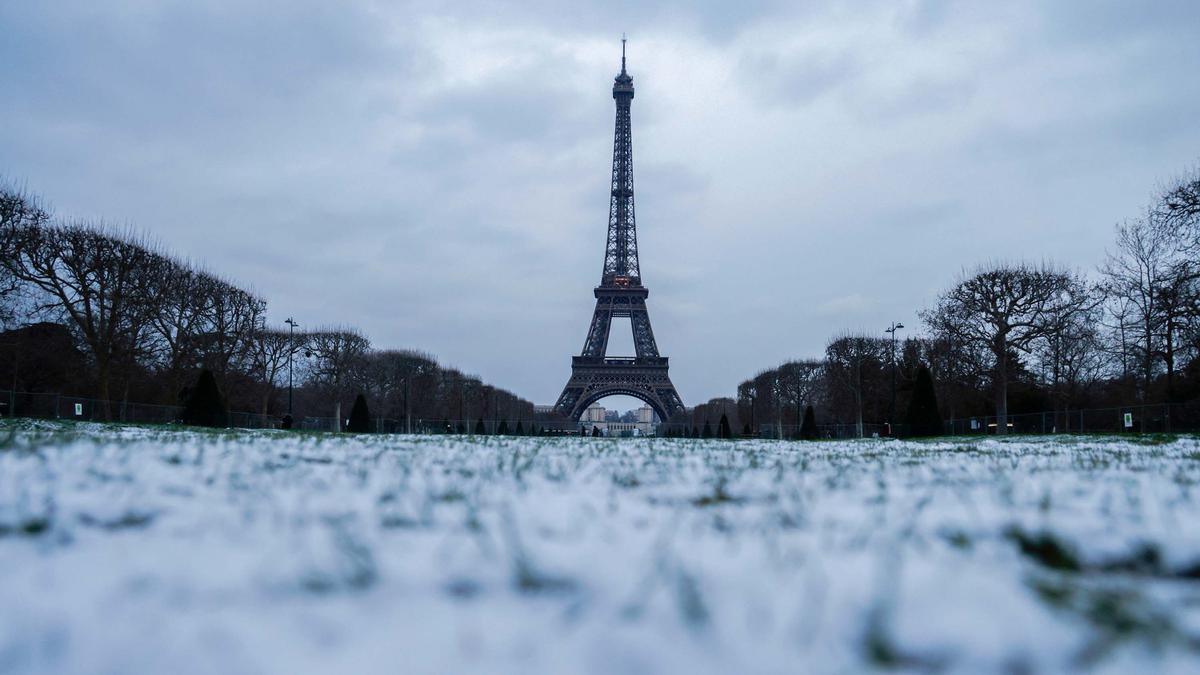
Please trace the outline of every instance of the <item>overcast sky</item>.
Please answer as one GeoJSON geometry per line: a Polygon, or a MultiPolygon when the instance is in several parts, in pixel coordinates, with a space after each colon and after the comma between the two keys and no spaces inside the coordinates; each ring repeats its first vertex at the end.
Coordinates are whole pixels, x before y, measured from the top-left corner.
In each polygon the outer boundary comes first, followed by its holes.
{"type": "Polygon", "coordinates": [[[174,251],[263,294],[276,325],[291,314],[304,326],[356,325],[379,347],[417,348],[542,404],[555,401],[585,336],[603,260],[613,124],[612,78],[619,68],[620,34],[628,32],[640,255],[655,335],[686,404],[733,392],[738,382],[785,359],[819,355],[830,335],[849,329],[880,333],[893,319],[919,330],[916,314],[963,270],[990,259],[1051,259],[1088,271],[1101,261],[1116,221],[1138,215],[1155,187],[1200,159],[1200,2],[925,2],[421,2],[0,0],[0,172],[47,198],[60,213],[135,225],[174,251]]]}

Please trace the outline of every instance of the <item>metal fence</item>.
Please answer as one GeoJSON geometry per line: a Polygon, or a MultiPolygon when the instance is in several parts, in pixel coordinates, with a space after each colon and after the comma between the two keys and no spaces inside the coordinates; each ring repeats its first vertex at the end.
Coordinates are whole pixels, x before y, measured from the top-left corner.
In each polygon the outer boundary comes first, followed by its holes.
{"type": "MultiPolygon", "coordinates": [[[[105,421],[142,424],[181,424],[183,406],[148,404],[125,401],[110,401],[64,394],[0,390],[0,416],[85,421],[105,421]]],[[[545,421],[508,419],[458,420],[398,419],[374,417],[370,420],[372,431],[379,433],[408,433],[437,434],[450,433],[495,435],[500,434],[560,433],[576,429],[576,425],[557,420],[545,421]]],[[[227,415],[227,427],[234,428],[267,429],[282,427],[282,416],[232,411],[227,415]]],[[[338,431],[345,428],[348,418],[339,420],[331,416],[309,416],[296,418],[292,428],[310,431],[338,431]]]]}
{"type": "MultiPolygon", "coordinates": [[[[1185,403],[1165,404],[1151,404],[1106,408],[1092,408],[1009,415],[1007,421],[1008,434],[1098,433],[1160,433],[1200,431],[1200,400],[1185,403]]],[[[995,415],[954,419],[946,422],[946,433],[956,435],[993,434],[997,432],[998,419],[995,415]]]]}
{"type": "MultiPolygon", "coordinates": [[[[557,420],[513,419],[485,419],[463,420],[413,418],[409,420],[377,417],[370,417],[370,428],[373,433],[450,434],[481,435],[524,435],[554,433],[560,434],[576,430],[576,425],[557,420]]],[[[295,419],[294,428],[309,431],[333,431],[343,429],[349,421],[346,417],[338,421],[335,417],[307,416],[295,419]]]]}
{"type": "MultiPolygon", "coordinates": [[[[148,404],[125,401],[109,401],[55,393],[19,392],[0,390],[0,414],[6,417],[22,417],[52,419],[68,419],[80,421],[109,421],[146,424],[166,424],[179,423],[183,407],[177,406],[148,404]]],[[[242,428],[277,428],[280,421],[278,417],[245,412],[230,412],[228,416],[229,427],[242,428]]]]}
{"type": "MultiPolygon", "coordinates": [[[[751,437],[755,438],[796,440],[801,438],[801,425],[792,424],[763,423],[753,426],[748,436],[745,427],[731,429],[732,436],[736,438],[751,437]]],[[[656,435],[683,437],[719,437],[719,427],[711,422],[707,425],[675,424],[656,424],[656,435]]],[[[860,437],[857,424],[816,424],[816,438],[825,439],[843,439],[860,437]]],[[[874,437],[885,436],[902,431],[881,423],[863,423],[862,437],[874,437]]]]}
{"type": "MultiPolygon", "coordinates": [[[[1119,407],[1070,409],[1032,413],[1012,414],[1007,416],[1007,434],[1048,434],[1071,433],[1099,434],[1110,433],[1165,433],[1200,432],[1200,400],[1184,403],[1145,404],[1119,407]]],[[[997,433],[998,416],[971,416],[951,419],[944,421],[944,433],[948,435],[985,435],[997,433]]],[[[856,424],[817,424],[819,438],[854,438],[859,436],[856,424]]],[[[906,436],[908,431],[906,424],[895,425],[868,423],[863,425],[862,437],[906,436]]],[[[791,439],[799,437],[799,428],[795,425],[760,424],[758,437],[791,439]]]]}
{"type": "MultiPolygon", "coordinates": [[[[1200,432],[1200,401],[1170,404],[1150,404],[1105,408],[1093,408],[1008,415],[1007,430],[1009,434],[1200,432]]],[[[155,424],[180,424],[182,406],[148,404],[123,401],[108,401],[62,394],[0,390],[0,416],[155,424]]],[[[378,433],[513,435],[590,435],[597,425],[585,422],[573,422],[540,415],[534,419],[476,419],[472,420],[371,418],[371,429],[378,433]]],[[[721,433],[717,426],[660,423],[635,432],[626,429],[610,435],[648,435],[678,437],[717,437],[721,433]]],[[[945,422],[945,433],[951,435],[984,435],[997,433],[998,419],[994,416],[952,418],[945,422]]],[[[281,427],[281,417],[236,411],[228,415],[228,427],[259,429],[281,427]]],[[[800,425],[763,423],[752,430],[752,437],[775,439],[800,439],[800,425]]],[[[337,431],[344,428],[347,420],[332,417],[310,416],[296,418],[293,428],[311,431],[337,431]]],[[[828,439],[857,438],[860,434],[857,424],[817,424],[817,437],[828,439]]],[[[907,431],[904,425],[863,423],[861,437],[905,436],[907,431]]],[[[745,428],[731,430],[734,437],[745,437],[745,428]]]]}

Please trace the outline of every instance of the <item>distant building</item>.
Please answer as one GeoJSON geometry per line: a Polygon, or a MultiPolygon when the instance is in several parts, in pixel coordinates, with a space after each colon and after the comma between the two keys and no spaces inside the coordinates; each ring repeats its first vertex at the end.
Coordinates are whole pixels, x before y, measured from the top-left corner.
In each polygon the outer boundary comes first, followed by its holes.
{"type": "Polygon", "coordinates": [[[598,428],[603,435],[621,436],[646,435],[654,435],[657,422],[657,417],[651,407],[644,406],[634,412],[632,418],[636,420],[625,422],[612,420],[612,415],[604,407],[594,403],[585,410],[580,419],[580,427],[585,433],[589,433],[594,428],[598,428]]]}
{"type": "Polygon", "coordinates": [[[648,406],[643,406],[636,411],[637,415],[637,422],[640,424],[653,425],[655,421],[655,415],[652,408],[648,406]]]}

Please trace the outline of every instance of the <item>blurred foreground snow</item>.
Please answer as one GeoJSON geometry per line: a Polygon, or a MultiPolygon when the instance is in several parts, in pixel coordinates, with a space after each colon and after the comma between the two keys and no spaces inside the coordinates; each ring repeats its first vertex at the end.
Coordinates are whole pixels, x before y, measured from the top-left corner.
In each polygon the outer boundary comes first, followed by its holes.
{"type": "Polygon", "coordinates": [[[817,442],[342,436],[243,431],[214,433],[17,421],[0,429],[0,673],[843,673],[877,669],[981,673],[1200,672],[1200,444],[1194,439],[1037,438],[989,440],[817,442]]]}

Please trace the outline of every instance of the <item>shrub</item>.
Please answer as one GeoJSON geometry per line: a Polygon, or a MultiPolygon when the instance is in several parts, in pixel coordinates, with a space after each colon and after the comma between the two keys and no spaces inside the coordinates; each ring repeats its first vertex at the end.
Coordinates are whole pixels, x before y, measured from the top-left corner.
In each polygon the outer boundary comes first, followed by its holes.
{"type": "Polygon", "coordinates": [[[799,434],[800,438],[804,440],[813,440],[818,438],[818,430],[816,424],[814,409],[812,405],[808,405],[805,410],[803,420],[799,434]]]}
{"type": "Polygon", "coordinates": [[[356,397],[351,410],[347,426],[347,431],[354,433],[366,433],[370,432],[370,417],[367,402],[364,395],[361,393],[356,397]]]}
{"type": "Polygon", "coordinates": [[[189,425],[209,427],[227,427],[228,413],[224,399],[210,370],[205,369],[200,374],[196,384],[187,395],[182,417],[183,422],[189,425]]]}
{"type": "Polygon", "coordinates": [[[943,423],[938,408],[936,394],[929,369],[922,365],[918,371],[908,412],[909,435],[918,437],[937,436],[943,434],[943,423]]]}

